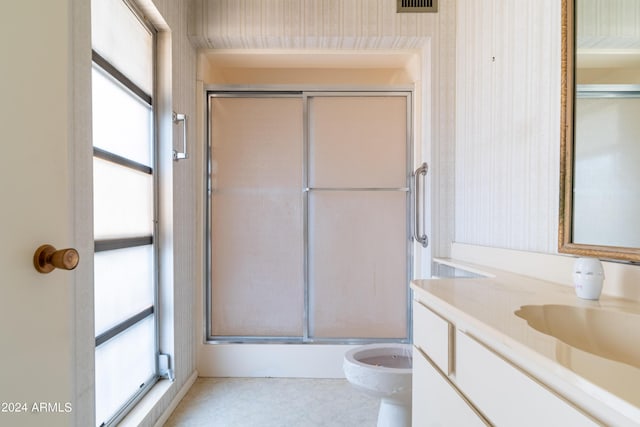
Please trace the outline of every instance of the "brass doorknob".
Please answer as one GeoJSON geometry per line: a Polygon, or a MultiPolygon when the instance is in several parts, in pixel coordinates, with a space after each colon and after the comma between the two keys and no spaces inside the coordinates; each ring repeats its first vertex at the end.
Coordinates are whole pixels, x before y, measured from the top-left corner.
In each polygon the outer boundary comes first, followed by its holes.
{"type": "Polygon", "coordinates": [[[41,246],[35,251],[33,259],[34,266],[39,273],[48,273],[52,271],[56,268],[67,270],[71,270],[75,269],[79,262],[79,255],[76,249],[70,248],[58,250],[51,245],[46,244],[41,246]]]}

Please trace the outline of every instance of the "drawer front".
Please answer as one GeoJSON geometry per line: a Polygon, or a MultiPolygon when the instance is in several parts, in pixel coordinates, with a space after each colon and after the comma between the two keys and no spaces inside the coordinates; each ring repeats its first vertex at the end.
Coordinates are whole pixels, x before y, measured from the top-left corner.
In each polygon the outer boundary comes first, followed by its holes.
{"type": "Polygon", "coordinates": [[[424,352],[446,376],[452,372],[452,362],[453,328],[450,323],[419,302],[414,300],[413,305],[413,336],[414,345],[424,352]]]}
{"type": "Polygon", "coordinates": [[[456,383],[459,388],[472,403],[492,423],[498,426],[597,426],[598,424],[577,409],[523,372],[471,337],[457,330],[456,335],[456,383]]]}
{"type": "Polygon", "coordinates": [[[434,367],[418,349],[414,348],[413,363],[412,423],[413,427],[437,426],[446,426],[483,427],[488,425],[483,419],[448,380],[434,367]]]}

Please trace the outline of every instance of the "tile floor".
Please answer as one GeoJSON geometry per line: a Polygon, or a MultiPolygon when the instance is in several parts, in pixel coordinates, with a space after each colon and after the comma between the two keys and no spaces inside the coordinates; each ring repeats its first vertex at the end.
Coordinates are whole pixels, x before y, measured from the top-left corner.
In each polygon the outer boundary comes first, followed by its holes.
{"type": "Polygon", "coordinates": [[[232,427],[310,427],[318,426],[335,427],[372,427],[376,425],[379,401],[354,389],[346,380],[336,379],[293,379],[271,378],[198,378],[166,423],[165,427],[183,426],[232,427]]]}

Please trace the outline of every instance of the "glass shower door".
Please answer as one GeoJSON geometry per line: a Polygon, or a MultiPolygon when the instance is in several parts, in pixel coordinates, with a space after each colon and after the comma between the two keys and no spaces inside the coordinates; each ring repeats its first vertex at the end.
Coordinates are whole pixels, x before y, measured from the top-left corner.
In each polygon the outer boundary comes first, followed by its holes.
{"type": "Polygon", "coordinates": [[[210,249],[211,253],[210,318],[210,336],[233,340],[237,337],[299,339],[303,334],[304,293],[302,160],[303,156],[302,96],[263,96],[253,95],[229,97],[222,95],[210,98],[211,130],[211,198],[210,249]]]}
{"type": "Polygon", "coordinates": [[[308,246],[309,336],[314,341],[349,339],[403,339],[407,337],[408,312],[409,236],[407,216],[409,199],[408,176],[408,102],[406,94],[399,96],[330,94],[309,97],[308,188],[308,246]]]}
{"type": "Polygon", "coordinates": [[[409,285],[412,246],[409,221],[411,147],[410,140],[410,92],[321,92],[271,93],[213,92],[209,94],[210,154],[208,333],[208,340],[227,342],[353,342],[357,341],[406,340],[409,334],[409,285]]]}

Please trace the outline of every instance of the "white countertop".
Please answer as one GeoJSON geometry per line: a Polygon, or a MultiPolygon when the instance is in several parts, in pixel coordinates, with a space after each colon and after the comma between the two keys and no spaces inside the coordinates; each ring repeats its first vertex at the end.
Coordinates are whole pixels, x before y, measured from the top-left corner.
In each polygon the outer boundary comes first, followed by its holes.
{"type": "Polygon", "coordinates": [[[481,272],[494,277],[470,278],[446,278],[414,280],[411,287],[414,291],[414,298],[424,303],[464,332],[474,337],[547,386],[565,397],[596,418],[608,424],[619,425],[640,425],[640,368],[603,358],[574,348],[549,335],[539,332],[528,325],[527,321],[513,314],[523,305],[557,304],[620,311],[640,315],[640,303],[603,295],[599,301],[582,300],[575,296],[574,288],[490,268],[448,260],[438,260],[443,263],[473,272],[481,272]]]}

